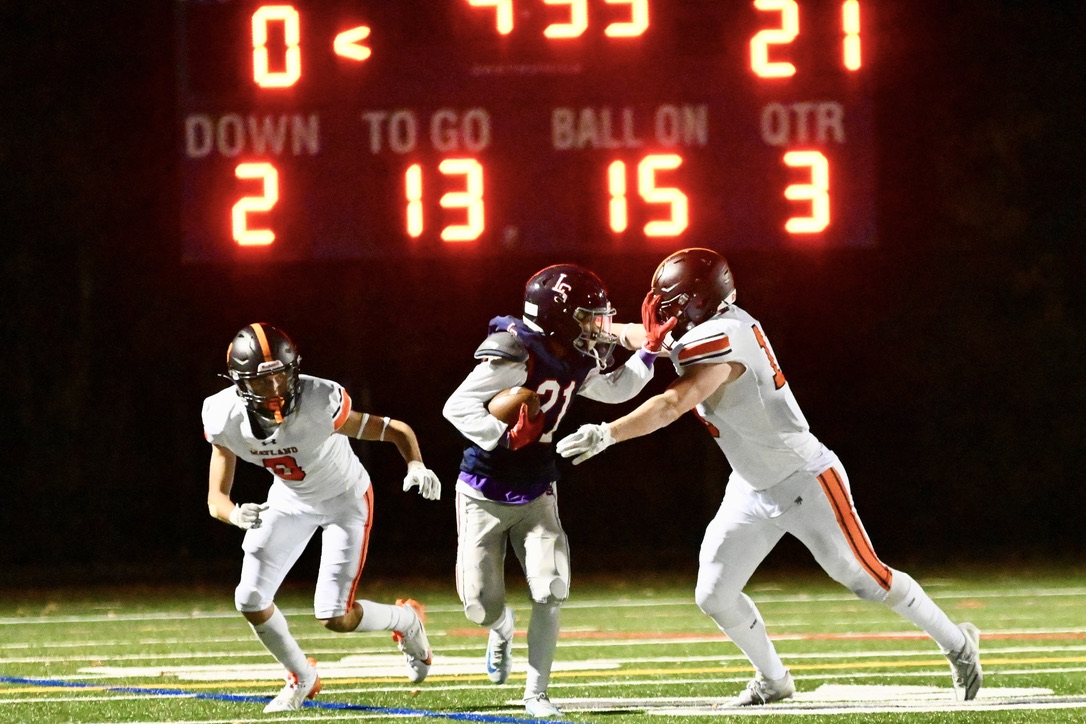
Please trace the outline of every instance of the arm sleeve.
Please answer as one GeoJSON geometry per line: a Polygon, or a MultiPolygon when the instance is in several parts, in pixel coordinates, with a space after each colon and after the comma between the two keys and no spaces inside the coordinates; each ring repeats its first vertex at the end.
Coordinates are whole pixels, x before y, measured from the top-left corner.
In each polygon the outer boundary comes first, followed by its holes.
{"type": "Polygon", "coordinates": [[[338,431],[346,422],[352,409],[352,401],[348,393],[345,388],[337,386],[338,395],[333,395],[333,406],[337,408],[333,414],[333,430],[338,431]],[[335,401],[338,396],[338,407],[335,406],[335,401]]]}
{"type": "Polygon", "coordinates": [[[527,379],[526,364],[486,358],[479,363],[447,400],[443,408],[443,415],[466,438],[486,450],[494,450],[507,428],[506,424],[489,414],[485,405],[501,390],[522,385],[527,379]]]}
{"type": "Polygon", "coordinates": [[[595,370],[589,374],[578,393],[590,399],[607,403],[619,403],[627,401],[637,395],[653,377],[653,364],[654,356],[638,353],[631,356],[622,367],[605,374],[601,374],[595,370]]]}
{"type": "Polygon", "coordinates": [[[219,411],[219,395],[206,398],[203,403],[201,415],[202,421],[204,438],[211,444],[221,444],[219,437],[223,431],[225,414],[219,411]]]}

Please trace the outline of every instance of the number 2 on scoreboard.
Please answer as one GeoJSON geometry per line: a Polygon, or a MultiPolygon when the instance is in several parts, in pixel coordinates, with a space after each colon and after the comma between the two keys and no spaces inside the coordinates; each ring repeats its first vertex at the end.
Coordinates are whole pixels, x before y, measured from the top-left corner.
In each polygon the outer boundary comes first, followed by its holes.
{"type": "Polygon", "coordinates": [[[237,201],[232,208],[231,220],[232,236],[239,246],[268,246],[276,239],[272,229],[250,228],[248,214],[253,213],[268,212],[275,206],[279,197],[279,186],[278,173],[272,164],[264,162],[239,164],[235,170],[235,175],[239,180],[257,179],[261,181],[262,194],[253,196],[244,196],[237,201]]]}

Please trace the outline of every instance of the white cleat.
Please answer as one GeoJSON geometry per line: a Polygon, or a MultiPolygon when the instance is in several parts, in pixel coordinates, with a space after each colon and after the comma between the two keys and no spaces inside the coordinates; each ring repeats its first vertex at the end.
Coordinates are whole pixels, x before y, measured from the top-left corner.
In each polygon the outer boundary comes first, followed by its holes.
{"type": "Polygon", "coordinates": [[[524,699],[525,709],[527,714],[535,718],[547,718],[560,716],[561,712],[559,708],[549,700],[548,696],[544,691],[534,696],[524,699]]]}
{"type": "Polygon", "coordinates": [[[289,673],[286,679],[286,684],[276,697],[265,707],[264,712],[269,713],[300,710],[307,699],[313,699],[322,688],[322,684],[315,668],[316,661],[310,657],[307,661],[310,669],[300,677],[293,673],[289,673]]]}
{"type": "MultiPolygon", "coordinates": [[[[495,684],[502,684],[506,682],[510,674],[512,666],[512,635],[508,638],[503,638],[496,630],[490,629],[486,654],[486,669],[490,681],[495,684]]],[[[507,606],[506,608],[509,618],[513,622],[513,613],[507,606]]]]}
{"type": "Polygon", "coordinates": [[[944,652],[950,664],[952,676],[956,697],[959,701],[970,701],[975,698],[982,684],[983,675],[979,657],[979,645],[980,631],[974,624],[966,622],[959,625],[959,628],[965,636],[965,644],[958,652],[944,652]]]}
{"type": "Polygon", "coordinates": [[[795,691],[793,676],[787,670],[785,676],[779,679],[773,680],[765,678],[760,671],[747,685],[744,691],[730,702],[730,706],[760,706],[791,697],[795,691]]]}
{"type": "Polygon", "coordinates": [[[413,615],[414,622],[403,631],[394,631],[393,638],[404,657],[408,672],[408,680],[413,683],[421,683],[426,677],[432,663],[432,654],[424,626],[424,609],[422,605],[413,599],[398,599],[395,604],[403,607],[413,615]]]}

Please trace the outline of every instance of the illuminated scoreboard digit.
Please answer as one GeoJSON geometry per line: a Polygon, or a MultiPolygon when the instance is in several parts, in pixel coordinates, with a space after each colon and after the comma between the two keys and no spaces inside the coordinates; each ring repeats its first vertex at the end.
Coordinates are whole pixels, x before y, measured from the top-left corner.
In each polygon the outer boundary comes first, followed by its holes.
{"type": "Polygon", "coordinates": [[[869,4],[856,0],[318,0],[276,3],[247,0],[177,0],[179,127],[183,193],[183,244],[185,261],[338,259],[490,253],[661,252],[696,244],[730,249],[868,246],[875,243],[869,4]]]}

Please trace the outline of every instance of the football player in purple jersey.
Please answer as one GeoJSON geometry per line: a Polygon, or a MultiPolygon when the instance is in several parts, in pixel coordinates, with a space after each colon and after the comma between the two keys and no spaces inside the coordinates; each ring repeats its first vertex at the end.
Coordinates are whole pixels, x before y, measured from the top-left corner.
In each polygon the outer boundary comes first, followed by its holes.
{"type": "Polygon", "coordinates": [[[467,619],[490,630],[486,656],[487,673],[494,684],[505,683],[511,670],[514,614],[506,602],[503,561],[510,544],[525,574],[530,591],[532,611],[527,631],[527,678],[524,693],[526,712],[535,717],[558,716],[561,711],[548,699],[547,690],[560,627],[560,606],[569,594],[570,573],[568,543],[558,515],[557,494],[558,469],[551,439],[576,394],[607,403],[625,402],[640,392],[652,377],[652,366],[662,338],[673,323],[658,324],[654,308],[644,310],[645,344],[622,365],[610,370],[612,353],[626,325],[612,325],[614,310],[599,278],[578,265],[562,264],[541,269],[526,282],[523,316],[498,316],[489,321],[488,334],[473,356],[479,361],[444,405],[444,415],[467,440],[456,488],[458,543],[456,571],[457,588],[467,619]],[[523,386],[538,393],[541,413],[530,419],[524,404],[518,421],[510,426],[488,413],[487,404],[500,390],[523,386]]]}

